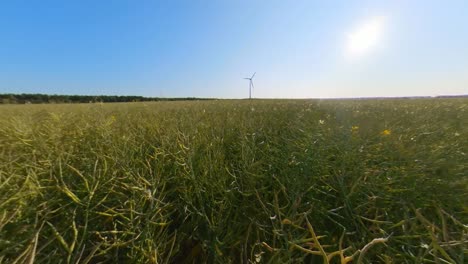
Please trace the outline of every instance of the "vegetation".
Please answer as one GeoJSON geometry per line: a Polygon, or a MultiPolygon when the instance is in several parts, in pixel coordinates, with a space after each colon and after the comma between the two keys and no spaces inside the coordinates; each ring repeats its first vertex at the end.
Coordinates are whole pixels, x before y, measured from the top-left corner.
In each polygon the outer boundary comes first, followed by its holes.
{"type": "Polygon", "coordinates": [[[59,95],[37,94],[0,94],[0,104],[33,104],[56,103],[85,103],[108,102],[137,102],[160,101],[177,101],[200,100],[210,100],[203,98],[195,98],[191,97],[183,98],[167,98],[153,97],[131,96],[118,96],[98,95],[94,96],[88,95],[59,95]]]}
{"type": "Polygon", "coordinates": [[[238,100],[109,104],[41,105],[0,105],[0,262],[15,263],[258,263],[466,263],[468,225],[467,189],[468,179],[468,99],[357,100],[238,100]]]}

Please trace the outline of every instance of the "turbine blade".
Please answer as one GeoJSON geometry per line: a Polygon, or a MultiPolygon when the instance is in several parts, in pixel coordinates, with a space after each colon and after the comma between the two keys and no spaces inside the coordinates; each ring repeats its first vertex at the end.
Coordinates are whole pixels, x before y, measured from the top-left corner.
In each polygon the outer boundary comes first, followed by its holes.
{"type": "Polygon", "coordinates": [[[252,80],[256,74],[256,73],[255,71],[251,78],[252,80]]]}
{"type": "Polygon", "coordinates": [[[253,90],[254,86],[254,85],[252,80],[251,79],[250,83],[252,87],[253,90]]]}

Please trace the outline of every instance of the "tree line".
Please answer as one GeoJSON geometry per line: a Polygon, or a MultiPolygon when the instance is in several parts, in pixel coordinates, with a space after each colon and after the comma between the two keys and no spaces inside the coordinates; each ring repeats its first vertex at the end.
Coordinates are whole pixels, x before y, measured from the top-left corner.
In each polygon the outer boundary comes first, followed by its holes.
{"type": "Polygon", "coordinates": [[[174,101],[197,100],[209,100],[211,99],[203,98],[188,97],[182,98],[166,98],[154,97],[132,96],[125,96],[103,95],[94,96],[90,95],[59,95],[37,94],[0,94],[0,104],[32,104],[55,103],[87,103],[110,102],[137,102],[160,101],[174,101]]]}

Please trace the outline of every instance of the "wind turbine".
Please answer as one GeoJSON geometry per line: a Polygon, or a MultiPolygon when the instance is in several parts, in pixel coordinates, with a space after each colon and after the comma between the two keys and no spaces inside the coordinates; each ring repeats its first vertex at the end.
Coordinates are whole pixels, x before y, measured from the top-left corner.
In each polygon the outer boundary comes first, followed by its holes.
{"type": "Polygon", "coordinates": [[[254,87],[253,83],[253,79],[256,73],[255,71],[254,74],[249,78],[245,78],[243,79],[249,80],[249,99],[251,99],[251,96],[252,90],[254,87]]]}

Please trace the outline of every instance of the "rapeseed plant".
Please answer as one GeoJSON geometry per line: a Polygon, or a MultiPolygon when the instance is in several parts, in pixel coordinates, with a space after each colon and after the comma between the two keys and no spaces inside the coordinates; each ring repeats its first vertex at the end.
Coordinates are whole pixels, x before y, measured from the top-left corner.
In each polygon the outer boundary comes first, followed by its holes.
{"type": "Polygon", "coordinates": [[[459,111],[467,100],[441,99],[419,99],[415,100],[333,100],[327,101],[299,100],[209,101],[114,104],[38,105],[0,106],[0,262],[5,263],[252,263],[256,262],[279,263],[465,263],[466,221],[466,151],[468,142],[461,136],[467,134],[468,111],[459,111]],[[384,126],[409,137],[391,137],[392,131],[388,128],[378,133],[373,129],[383,121],[384,126]],[[384,142],[379,136],[388,136],[384,142]]]}

